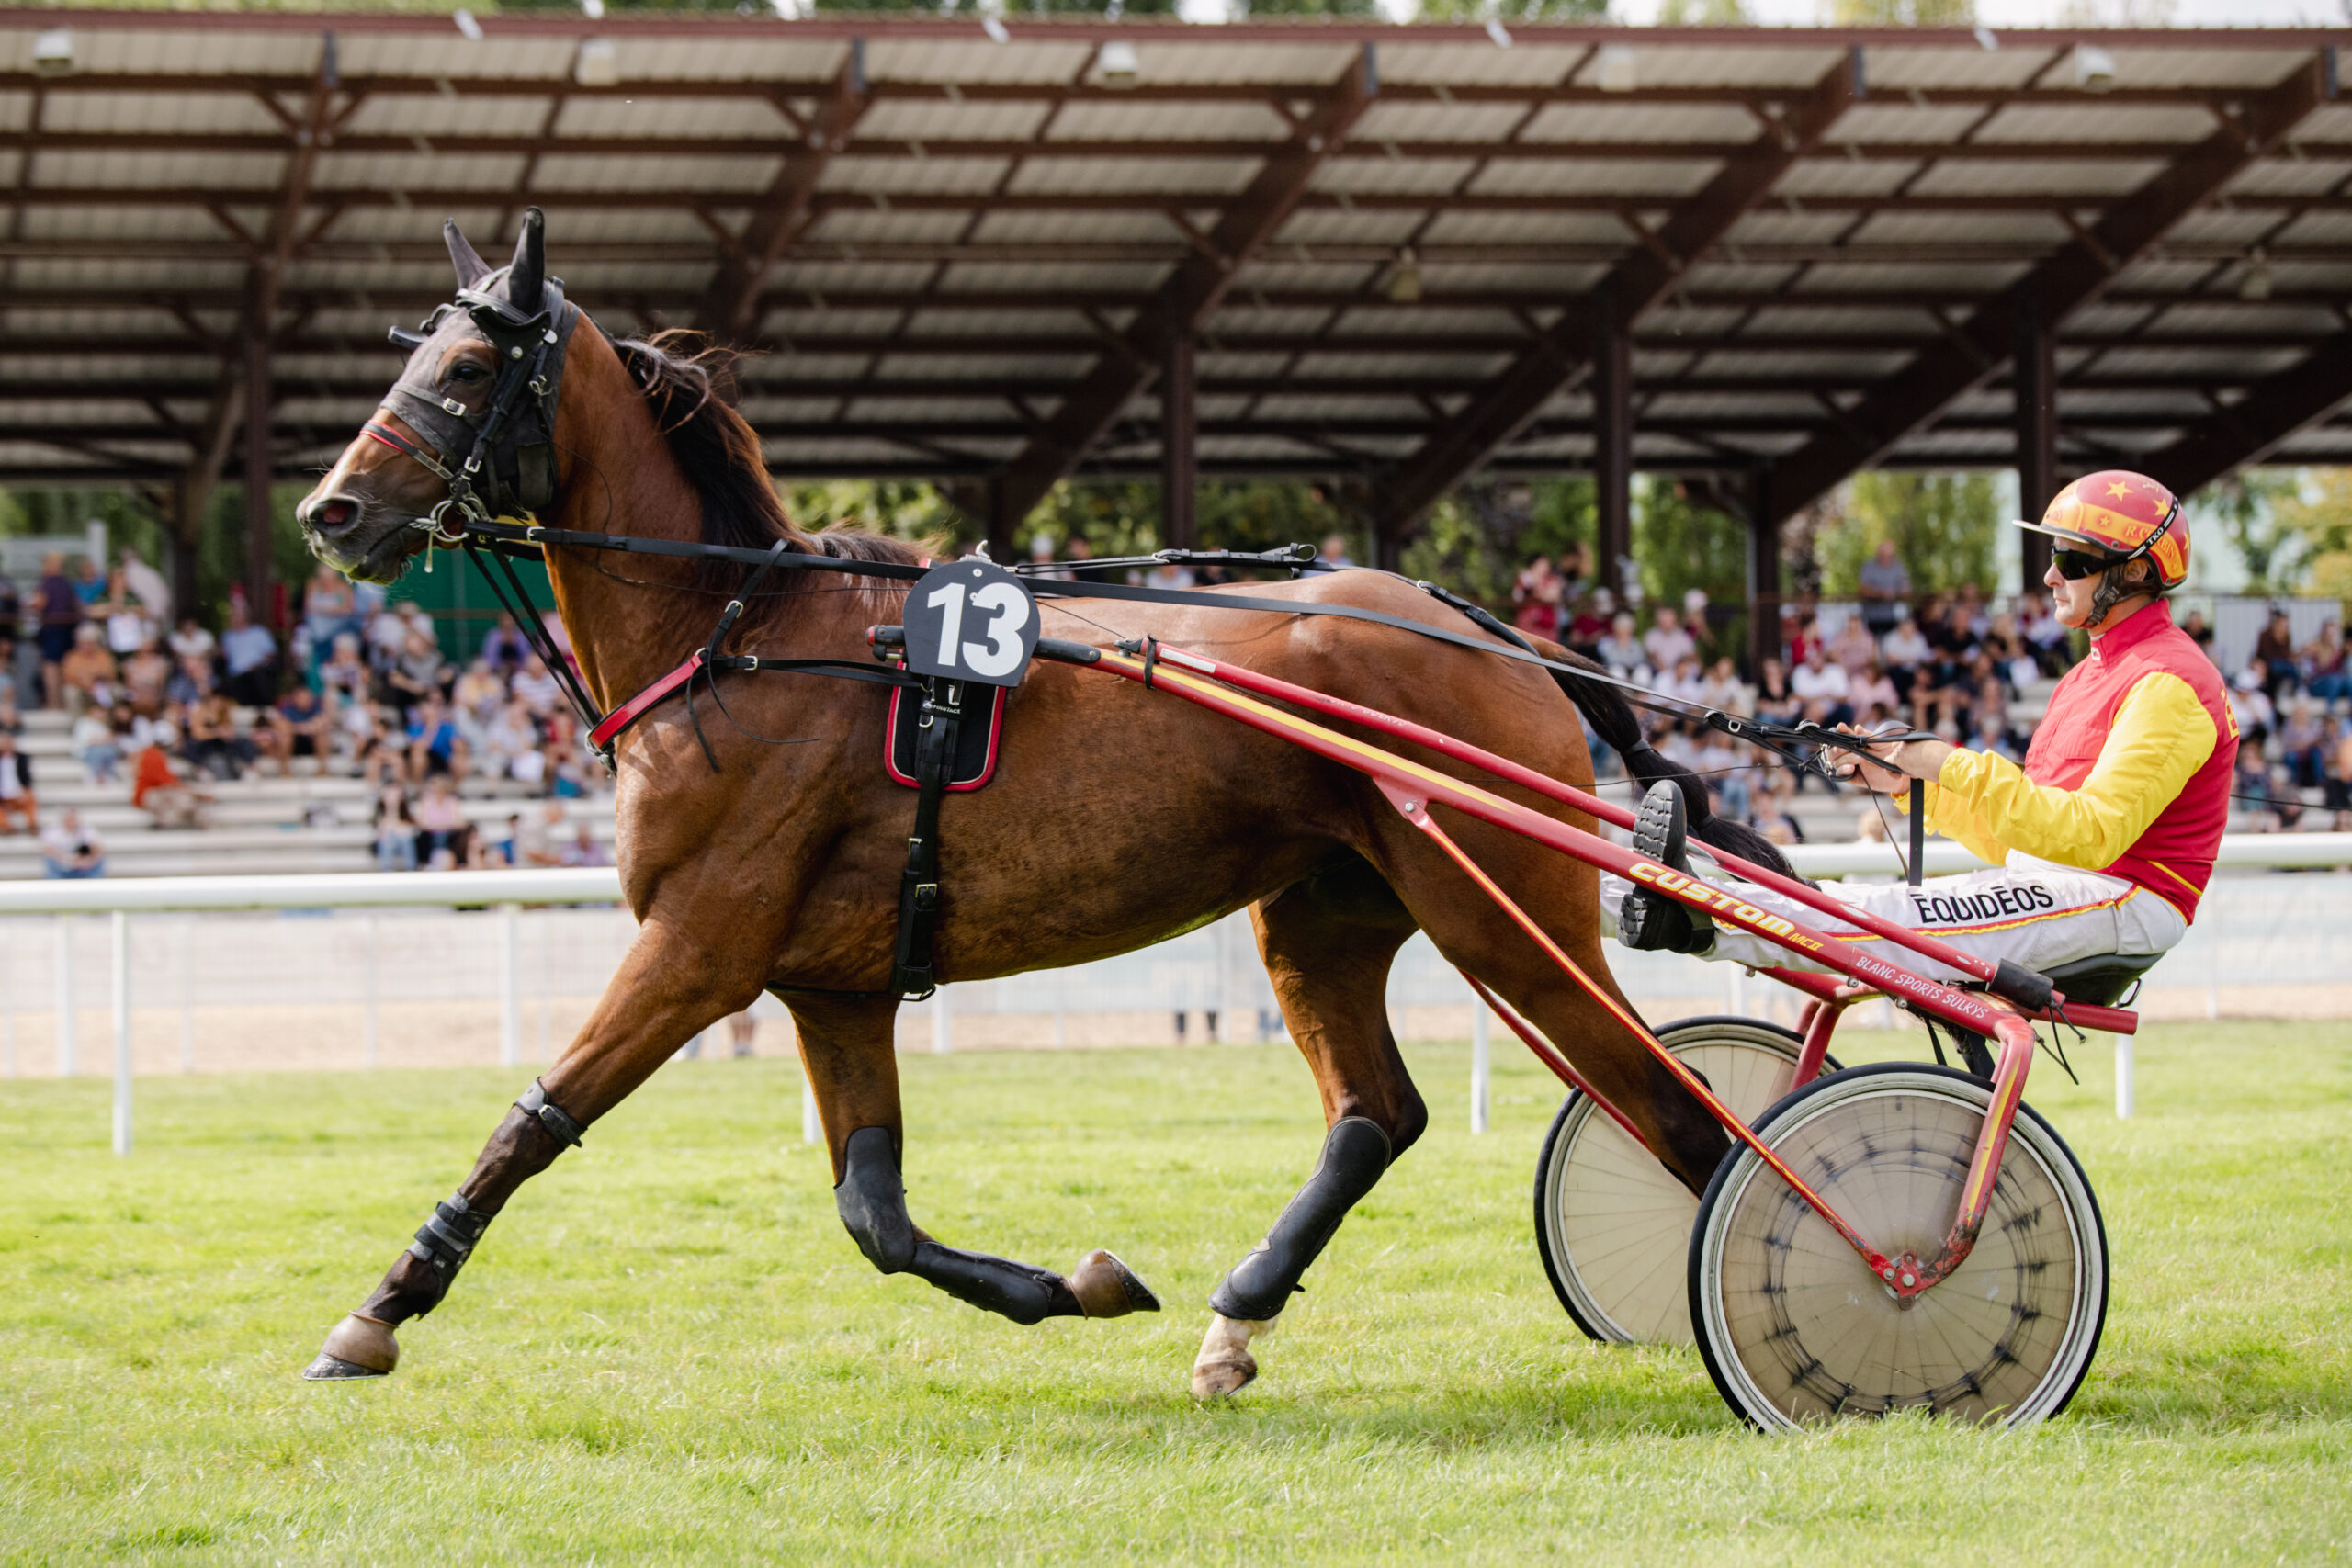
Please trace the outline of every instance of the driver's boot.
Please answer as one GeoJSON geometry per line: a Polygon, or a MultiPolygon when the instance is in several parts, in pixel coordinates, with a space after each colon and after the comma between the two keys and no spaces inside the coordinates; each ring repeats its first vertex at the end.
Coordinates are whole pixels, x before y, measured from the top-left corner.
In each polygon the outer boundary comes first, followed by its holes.
{"type": "MultiPolygon", "coordinates": [[[[1715,928],[1706,915],[1637,882],[1623,898],[1617,915],[1619,939],[1634,951],[1666,951],[1704,956],[1715,944],[1715,928]]],[[[1688,829],[1685,806],[1678,783],[1663,779],[1646,789],[1637,814],[1633,846],[1635,853],[1688,875],[1692,874],[1687,852],[1688,829]]]]}

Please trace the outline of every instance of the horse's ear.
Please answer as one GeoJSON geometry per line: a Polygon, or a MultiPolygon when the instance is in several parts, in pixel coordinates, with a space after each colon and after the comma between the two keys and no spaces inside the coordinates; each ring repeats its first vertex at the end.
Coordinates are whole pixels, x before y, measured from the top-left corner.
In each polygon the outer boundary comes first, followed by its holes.
{"type": "Polygon", "coordinates": [[[446,243],[455,267],[458,288],[472,289],[492,269],[465,238],[454,219],[445,220],[444,231],[446,243]]]}
{"type": "Polygon", "coordinates": [[[508,302],[526,317],[537,314],[542,309],[545,271],[544,240],[545,221],[542,210],[531,206],[524,215],[506,285],[508,302]]]}

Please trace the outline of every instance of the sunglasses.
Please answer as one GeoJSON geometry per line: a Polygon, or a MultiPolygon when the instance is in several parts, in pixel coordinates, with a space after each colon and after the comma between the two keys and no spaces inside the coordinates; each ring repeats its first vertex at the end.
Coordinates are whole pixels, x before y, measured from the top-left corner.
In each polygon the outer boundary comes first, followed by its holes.
{"type": "Polygon", "coordinates": [[[2052,562],[2062,578],[2070,581],[2082,580],[2100,573],[2115,563],[2115,558],[2101,552],[2086,551],[2062,547],[2052,550],[2052,562]]]}

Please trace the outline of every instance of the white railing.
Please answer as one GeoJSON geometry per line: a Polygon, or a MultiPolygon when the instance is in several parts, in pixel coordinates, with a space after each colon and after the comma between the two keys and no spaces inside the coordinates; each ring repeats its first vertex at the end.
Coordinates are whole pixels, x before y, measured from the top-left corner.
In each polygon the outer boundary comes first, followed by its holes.
{"type": "MultiPolygon", "coordinates": [[[[143,963],[134,946],[134,918],[188,912],[475,908],[492,910],[500,1064],[516,1066],[523,1056],[522,906],[616,905],[621,890],[616,871],[601,868],[446,873],[202,877],[0,883],[0,917],[53,916],[56,1051],[61,1076],[77,1071],[76,935],[82,915],[108,915],[107,987],[114,1050],[114,1145],[119,1154],[131,1149],[133,984],[155,985],[169,961],[151,944],[143,963]]],[[[1254,963],[1244,918],[1236,916],[1153,949],[1098,964],[945,987],[915,1021],[935,1052],[954,1049],[956,1020],[1051,1018],[1057,1045],[1070,1016],[1151,1012],[1222,1016],[1229,1038],[1237,1017],[1268,1018],[1273,997],[1254,963]]],[[[2352,883],[2343,879],[2219,879],[2199,923],[2167,964],[2176,994],[2182,977],[2202,976],[2204,1017],[2219,1017],[2224,990],[2260,986],[2325,988],[2352,967],[2352,883]]],[[[1425,938],[1415,938],[1392,972],[1389,1001],[1398,1036],[1473,1037],[1472,1129],[1484,1131],[1488,1096],[1488,1016],[1425,938]]],[[[1747,984],[1738,969],[1611,949],[1611,965],[1630,995],[1749,1010],[1777,993],[1747,984]]],[[[595,916],[538,916],[539,1015],[542,1056],[551,1045],[549,969],[560,952],[569,979],[598,992],[627,931],[625,912],[596,942],[567,926],[560,942],[548,919],[595,920],[595,916]]],[[[2223,867],[2295,869],[2352,865],[2352,834],[2237,835],[2224,840],[2219,859],[2223,867]]],[[[1900,863],[1891,845],[1797,845],[1790,858],[1808,876],[1900,876],[1900,863]]],[[[379,921],[364,919],[356,959],[365,976],[363,1061],[377,1065],[379,921]]],[[[182,1066],[190,1067],[198,964],[191,935],[183,933],[175,949],[183,1010],[182,1066]]],[[[480,927],[470,924],[425,952],[427,964],[459,955],[480,967],[480,927]]],[[[16,1071],[15,946],[0,974],[8,1072],[16,1071]]],[[[1927,873],[1947,874],[1980,864],[1955,843],[1929,843],[1927,873]]],[[[269,942],[241,929],[239,953],[266,958],[269,942]]],[[[232,964],[228,982],[250,992],[259,972],[232,964]]],[[[2119,1109],[2128,1116],[2128,1060],[2119,1055],[2119,1109]]],[[[299,986],[314,976],[261,977],[261,986],[299,986]]],[[[354,955],[320,949],[312,957],[322,966],[354,955]]],[[[804,1132],[814,1127],[804,1094],[804,1132]]]]}

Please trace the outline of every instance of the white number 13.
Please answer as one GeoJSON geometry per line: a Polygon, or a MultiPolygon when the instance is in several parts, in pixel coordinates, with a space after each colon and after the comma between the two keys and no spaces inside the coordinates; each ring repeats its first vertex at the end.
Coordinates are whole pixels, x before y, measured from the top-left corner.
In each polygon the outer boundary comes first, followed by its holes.
{"type": "Polygon", "coordinates": [[[1016,584],[995,581],[968,594],[970,604],[988,615],[988,644],[961,642],[962,619],[968,592],[961,583],[948,583],[927,595],[926,606],[944,610],[937,663],[943,668],[956,668],[959,651],[962,663],[978,676],[994,677],[1009,674],[1020,662],[1023,647],[1018,634],[1027,624],[1031,611],[1028,598],[1016,584]]]}

